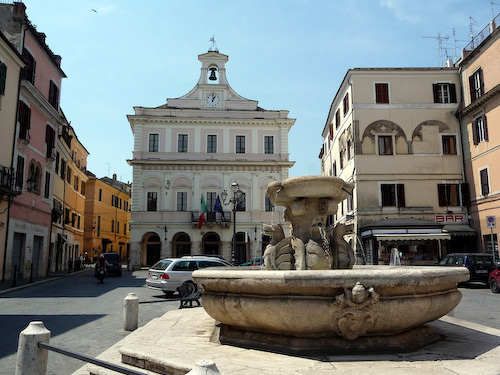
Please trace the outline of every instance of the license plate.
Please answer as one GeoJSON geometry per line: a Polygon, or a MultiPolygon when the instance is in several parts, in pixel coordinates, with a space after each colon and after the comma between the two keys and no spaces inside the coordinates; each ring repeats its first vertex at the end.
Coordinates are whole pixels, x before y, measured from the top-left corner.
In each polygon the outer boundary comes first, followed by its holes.
{"type": "Polygon", "coordinates": [[[477,270],[476,273],[486,273],[489,271],[485,270],[477,270]]]}
{"type": "Polygon", "coordinates": [[[100,270],[100,274],[104,274],[106,272],[104,270],[100,270]]]}
{"type": "Polygon", "coordinates": [[[151,275],[151,279],[158,279],[158,276],[156,275],[151,275]]]}

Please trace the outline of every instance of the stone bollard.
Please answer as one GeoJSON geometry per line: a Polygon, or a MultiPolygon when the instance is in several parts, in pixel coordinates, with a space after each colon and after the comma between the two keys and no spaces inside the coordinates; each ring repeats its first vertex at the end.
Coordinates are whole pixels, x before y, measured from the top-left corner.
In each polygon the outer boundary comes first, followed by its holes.
{"type": "Polygon", "coordinates": [[[45,375],[46,373],[48,356],[48,350],[37,347],[39,342],[49,343],[51,333],[44,325],[42,321],[33,321],[20,333],[18,345],[16,369],[15,375],[45,375]]]}
{"type": "Polygon", "coordinates": [[[221,374],[216,365],[214,361],[208,360],[200,360],[202,361],[198,361],[191,371],[190,371],[185,375],[217,375],[221,374]]]}
{"type": "Polygon", "coordinates": [[[134,331],[138,326],[139,304],[139,298],[133,293],[129,293],[124,301],[124,314],[123,329],[126,331],[134,331]]]}

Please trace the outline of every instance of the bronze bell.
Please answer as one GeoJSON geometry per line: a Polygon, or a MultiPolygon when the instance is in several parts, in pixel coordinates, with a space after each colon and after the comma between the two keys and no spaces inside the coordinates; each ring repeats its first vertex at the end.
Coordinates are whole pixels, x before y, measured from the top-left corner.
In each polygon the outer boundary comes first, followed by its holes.
{"type": "Polygon", "coordinates": [[[209,81],[210,80],[214,81],[217,80],[217,78],[215,72],[216,72],[216,68],[213,68],[213,67],[209,69],[211,72],[209,77],[209,81]]]}

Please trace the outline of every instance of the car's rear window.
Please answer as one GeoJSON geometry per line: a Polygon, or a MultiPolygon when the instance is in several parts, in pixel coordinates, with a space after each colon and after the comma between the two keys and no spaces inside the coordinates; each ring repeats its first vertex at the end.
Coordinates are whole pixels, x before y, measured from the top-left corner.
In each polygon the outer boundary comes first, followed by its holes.
{"type": "Polygon", "coordinates": [[[220,262],[214,261],[199,261],[199,267],[200,269],[202,268],[215,267],[219,267],[226,266],[220,262]]]}
{"type": "Polygon", "coordinates": [[[193,271],[198,269],[197,265],[195,261],[179,261],[173,266],[172,271],[193,271]]]}
{"type": "Polygon", "coordinates": [[[168,268],[168,266],[173,262],[170,260],[161,260],[152,266],[151,269],[156,270],[164,270],[168,268]]]}
{"type": "Polygon", "coordinates": [[[478,264],[491,264],[493,263],[493,259],[491,257],[487,256],[475,256],[475,263],[478,264]]]}
{"type": "Polygon", "coordinates": [[[103,254],[105,258],[108,262],[119,262],[119,258],[118,254],[114,253],[105,253],[103,254]]]}

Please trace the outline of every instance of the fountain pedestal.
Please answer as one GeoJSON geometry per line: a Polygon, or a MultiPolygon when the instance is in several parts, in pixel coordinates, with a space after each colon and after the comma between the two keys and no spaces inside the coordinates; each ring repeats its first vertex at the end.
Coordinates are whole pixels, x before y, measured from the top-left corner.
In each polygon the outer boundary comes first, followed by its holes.
{"type": "Polygon", "coordinates": [[[212,318],[221,323],[220,342],[250,348],[305,355],[371,352],[410,351],[439,340],[439,336],[423,324],[440,318],[455,308],[462,299],[456,283],[468,280],[468,269],[449,267],[432,267],[355,266],[350,270],[267,271],[248,268],[228,269],[206,269],[193,272],[193,279],[203,290],[203,307],[212,318]]]}

